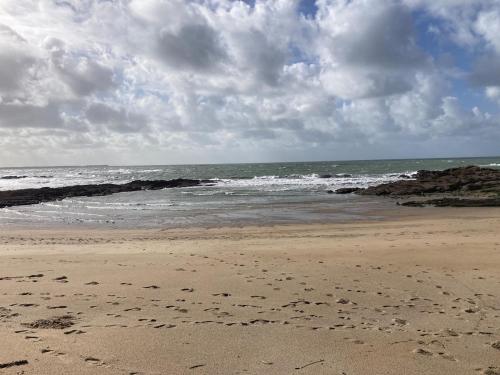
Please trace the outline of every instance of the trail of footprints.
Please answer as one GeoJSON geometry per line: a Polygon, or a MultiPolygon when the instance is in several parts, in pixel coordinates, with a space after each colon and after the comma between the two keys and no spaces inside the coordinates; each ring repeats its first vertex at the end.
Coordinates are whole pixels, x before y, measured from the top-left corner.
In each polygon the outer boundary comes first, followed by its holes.
{"type": "MultiPolygon", "coordinates": [[[[47,276],[51,272],[0,277],[1,282],[26,283],[26,290],[16,295],[3,295],[0,310],[0,324],[25,323],[24,310],[36,310],[41,319],[53,315],[68,315],[74,319],[74,325],[60,330],[63,335],[75,337],[86,334],[94,328],[144,328],[167,330],[190,325],[218,325],[226,327],[256,327],[270,325],[314,331],[350,331],[371,330],[385,336],[395,332],[404,333],[409,337],[405,340],[391,342],[392,346],[411,342],[415,347],[413,351],[415,356],[434,357],[449,361],[460,360],[447,350],[448,344],[472,336],[484,337],[485,345],[500,351],[499,330],[500,307],[494,304],[497,297],[491,293],[476,293],[472,287],[469,296],[456,296],[453,291],[453,270],[444,270],[439,282],[436,271],[416,265],[414,274],[406,274],[391,264],[377,265],[343,265],[347,268],[342,274],[338,265],[333,269],[338,273],[332,275],[331,266],[320,260],[315,260],[325,271],[312,282],[311,277],[304,272],[297,273],[281,272],[280,264],[285,260],[288,264],[297,262],[286,254],[266,263],[266,269],[261,266],[261,256],[256,255],[250,264],[229,261],[227,256],[212,257],[191,253],[183,267],[174,268],[171,272],[186,272],[186,285],[174,292],[154,283],[142,285],[125,280],[117,284],[116,294],[99,295],[101,281],[90,279],[83,284],[84,293],[36,292],[30,289],[29,284],[60,285],[57,290],[71,290],[72,280],[66,275],[47,276]],[[212,265],[239,276],[243,285],[248,285],[245,296],[230,290],[200,290],[189,283],[189,272],[196,272],[196,265],[212,265]],[[471,320],[470,329],[465,332],[458,332],[452,328],[427,329],[410,318],[419,315],[413,312],[435,316],[451,315],[458,320],[471,320]],[[412,283],[435,283],[435,294],[422,296],[415,295],[412,283]],[[391,283],[373,282],[381,271],[390,276],[391,283]],[[74,301],[80,311],[76,311],[64,301],[74,301]],[[368,295],[370,303],[359,303],[360,298],[368,295]],[[289,290],[294,298],[288,299],[290,292],[282,296],[281,289],[289,290]],[[331,292],[321,295],[317,290],[325,290],[325,284],[331,292]],[[96,317],[91,324],[86,323],[87,316],[96,317]],[[38,299],[48,302],[45,306],[33,301],[38,299]],[[127,322],[136,321],[135,325],[125,324],[119,320],[127,322]],[[93,301],[105,300],[105,306],[93,301]],[[351,278],[357,272],[360,278],[351,278]],[[18,302],[6,303],[9,299],[18,302]],[[131,297],[131,289],[136,295],[131,297]]],[[[15,332],[31,343],[41,346],[40,353],[60,357],[67,355],[63,351],[44,346],[43,329],[16,329],[15,332]]],[[[81,357],[87,365],[102,366],[107,364],[96,357],[81,357]]],[[[367,345],[365,341],[352,337],[344,338],[355,345],[367,345]]],[[[488,279],[475,268],[474,282],[488,279]]],[[[494,367],[486,366],[483,372],[494,374],[494,367]]],[[[239,253],[235,252],[231,258],[238,259],[239,253]]],[[[175,259],[182,256],[171,254],[175,259]]]]}

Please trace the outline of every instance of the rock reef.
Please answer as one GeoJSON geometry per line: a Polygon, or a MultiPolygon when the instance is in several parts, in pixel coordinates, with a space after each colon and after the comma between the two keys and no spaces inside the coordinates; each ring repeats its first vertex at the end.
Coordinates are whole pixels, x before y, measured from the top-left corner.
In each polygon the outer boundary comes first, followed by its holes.
{"type": "Polygon", "coordinates": [[[491,206],[500,206],[500,170],[475,166],[467,166],[437,171],[419,170],[411,179],[407,178],[390,183],[386,183],[362,189],[340,189],[335,192],[341,194],[353,192],[362,195],[386,196],[398,198],[417,198],[419,199],[400,203],[405,206],[420,206],[431,205],[443,207],[448,206],[466,207],[491,206]]]}
{"type": "Polygon", "coordinates": [[[5,176],[1,176],[0,179],[6,180],[19,179],[23,179],[29,177],[27,176],[23,176],[25,175],[20,176],[14,175],[9,175],[5,176]]]}
{"type": "Polygon", "coordinates": [[[171,180],[137,180],[123,184],[100,184],[76,185],[53,188],[48,187],[16,190],[0,191],[0,208],[23,205],[28,205],[60,200],[71,197],[80,197],[103,196],[123,192],[128,192],[144,190],[158,190],[167,188],[186,187],[192,187],[210,183],[210,180],[185,179],[175,179],[171,180]]]}
{"type": "Polygon", "coordinates": [[[471,198],[439,198],[435,199],[429,199],[420,201],[416,200],[408,201],[397,204],[410,207],[422,207],[427,205],[431,205],[437,207],[500,207],[500,199],[488,198],[481,198],[477,199],[471,198]]]}

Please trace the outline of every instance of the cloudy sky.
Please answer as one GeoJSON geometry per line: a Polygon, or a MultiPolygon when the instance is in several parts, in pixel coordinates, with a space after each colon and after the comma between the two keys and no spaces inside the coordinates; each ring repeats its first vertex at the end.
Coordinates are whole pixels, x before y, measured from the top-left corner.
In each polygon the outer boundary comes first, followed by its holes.
{"type": "Polygon", "coordinates": [[[150,164],[357,159],[480,155],[500,155],[500,0],[88,0],[0,0],[0,166],[91,164],[150,164]]]}

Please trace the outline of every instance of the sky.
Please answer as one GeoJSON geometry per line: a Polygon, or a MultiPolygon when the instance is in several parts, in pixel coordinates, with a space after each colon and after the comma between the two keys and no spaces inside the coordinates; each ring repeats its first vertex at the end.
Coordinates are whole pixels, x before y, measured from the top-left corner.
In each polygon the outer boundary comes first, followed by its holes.
{"type": "Polygon", "coordinates": [[[81,0],[0,0],[0,166],[96,164],[175,164],[475,156],[500,154],[500,0],[81,0]]]}

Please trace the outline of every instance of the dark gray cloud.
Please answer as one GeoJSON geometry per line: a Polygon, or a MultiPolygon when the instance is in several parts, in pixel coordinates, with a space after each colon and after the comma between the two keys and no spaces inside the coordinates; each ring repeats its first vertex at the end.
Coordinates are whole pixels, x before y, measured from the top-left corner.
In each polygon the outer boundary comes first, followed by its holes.
{"type": "Polygon", "coordinates": [[[44,106],[37,106],[29,104],[10,104],[0,103],[0,127],[11,128],[59,128],[63,126],[64,122],[60,114],[58,106],[54,103],[50,103],[44,106]]]}
{"type": "Polygon", "coordinates": [[[113,76],[113,71],[110,69],[84,58],[81,62],[82,66],[77,69],[66,68],[62,66],[57,67],[63,79],[78,96],[85,96],[95,92],[104,91],[114,87],[113,76]]]}
{"type": "Polygon", "coordinates": [[[372,73],[368,75],[368,76],[372,84],[365,92],[360,98],[374,98],[394,95],[410,91],[413,87],[414,82],[412,77],[405,77],[398,74],[391,74],[381,75],[376,73],[372,73]]]}
{"type": "Polygon", "coordinates": [[[263,32],[256,30],[251,30],[250,32],[239,35],[235,38],[239,45],[238,47],[241,51],[242,56],[240,58],[248,69],[254,74],[257,81],[272,86],[278,85],[279,80],[286,62],[286,52],[279,47],[270,42],[263,32]]]}
{"type": "Polygon", "coordinates": [[[0,51],[0,92],[10,92],[18,90],[21,87],[22,81],[25,78],[29,68],[33,66],[35,62],[34,58],[25,54],[14,51],[2,50],[4,51],[0,51]]]}
{"type": "Polygon", "coordinates": [[[416,34],[410,9],[398,2],[371,2],[354,1],[332,5],[321,4],[318,19],[320,31],[316,44],[320,60],[324,65],[322,70],[323,82],[329,92],[344,99],[374,98],[402,94],[413,89],[416,82],[416,75],[433,69],[431,59],[416,44],[416,34]]]}
{"type": "Polygon", "coordinates": [[[88,121],[93,124],[105,125],[115,131],[122,133],[130,133],[142,131],[147,127],[148,122],[147,115],[132,113],[125,111],[123,108],[119,109],[115,109],[102,103],[95,103],[90,105],[85,114],[88,121]]]}
{"type": "Polygon", "coordinates": [[[500,57],[496,56],[489,56],[480,58],[475,64],[472,73],[469,75],[469,79],[472,84],[480,86],[500,86],[500,57]]]}
{"type": "Polygon", "coordinates": [[[219,37],[215,31],[207,25],[197,24],[183,26],[175,33],[164,30],[160,32],[158,39],[158,52],[164,62],[169,66],[180,69],[207,70],[213,69],[220,63],[225,60],[226,56],[219,37]]]}
{"type": "Polygon", "coordinates": [[[51,38],[45,41],[45,46],[50,52],[50,60],[56,72],[77,96],[84,96],[89,95],[95,92],[103,92],[115,87],[114,74],[112,69],[92,60],[92,58],[81,53],[74,53],[68,52],[67,47],[62,40],[51,38]]]}
{"type": "Polygon", "coordinates": [[[30,53],[29,46],[23,38],[11,28],[5,25],[0,24],[0,92],[11,92],[17,90],[21,87],[21,83],[28,73],[28,69],[34,65],[36,60],[30,53]]]}
{"type": "Polygon", "coordinates": [[[426,61],[424,53],[416,46],[415,33],[412,17],[408,8],[397,4],[393,4],[378,10],[373,8],[363,21],[353,25],[349,33],[345,33],[333,38],[332,45],[333,53],[338,56],[339,60],[347,64],[365,67],[375,67],[385,70],[408,70],[409,68],[422,67],[426,61]]]}

